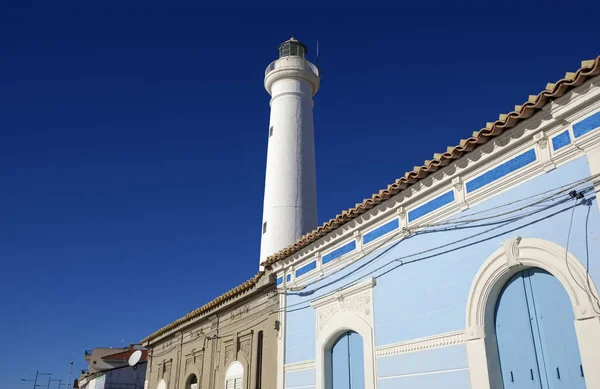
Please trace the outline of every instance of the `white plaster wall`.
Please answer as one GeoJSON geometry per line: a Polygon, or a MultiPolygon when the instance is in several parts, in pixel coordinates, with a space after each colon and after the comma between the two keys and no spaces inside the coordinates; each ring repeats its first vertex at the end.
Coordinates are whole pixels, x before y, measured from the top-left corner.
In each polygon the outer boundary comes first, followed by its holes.
{"type": "Polygon", "coordinates": [[[288,68],[281,71],[277,70],[267,76],[265,84],[272,96],[271,103],[271,112],[269,128],[273,127],[273,132],[269,137],[265,186],[263,216],[263,224],[267,222],[266,229],[262,236],[260,262],[270,255],[294,243],[304,234],[317,228],[317,209],[313,111],[313,95],[316,91],[314,80],[309,81],[312,75],[309,70],[297,68],[294,72],[288,68]]]}

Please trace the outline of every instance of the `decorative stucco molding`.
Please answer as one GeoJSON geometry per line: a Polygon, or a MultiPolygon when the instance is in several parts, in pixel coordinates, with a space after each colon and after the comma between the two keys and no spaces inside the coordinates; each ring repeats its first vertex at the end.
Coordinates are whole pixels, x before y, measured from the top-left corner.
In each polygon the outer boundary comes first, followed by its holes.
{"type": "Polygon", "coordinates": [[[495,308],[500,294],[507,281],[521,270],[527,268],[540,268],[552,274],[562,285],[570,298],[575,318],[575,326],[587,387],[600,387],[600,372],[596,367],[600,365],[600,355],[597,351],[600,347],[600,308],[592,296],[599,296],[593,280],[587,280],[586,268],[575,257],[564,248],[552,242],[535,238],[523,238],[517,237],[506,241],[483,263],[473,281],[467,303],[465,339],[468,359],[471,385],[475,388],[489,389],[502,387],[502,381],[495,334],[494,317],[495,308]]]}
{"type": "Polygon", "coordinates": [[[240,342],[239,352],[240,351],[248,360],[250,360],[252,355],[251,352],[251,340],[252,340],[249,336],[248,338],[240,342]]]}
{"type": "Polygon", "coordinates": [[[461,177],[457,176],[452,179],[452,184],[454,188],[455,197],[455,201],[460,205],[460,210],[465,210],[469,208],[469,206],[466,200],[466,195],[463,181],[461,177]]]}
{"type": "Polygon", "coordinates": [[[364,388],[369,389],[376,388],[373,305],[372,290],[375,285],[375,278],[370,278],[344,289],[340,290],[314,301],[312,305],[316,310],[317,329],[316,334],[316,389],[326,389],[325,378],[331,368],[328,355],[330,355],[332,346],[339,337],[348,331],[353,331],[359,334],[363,340],[365,381],[364,388]]]}
{"type": "Polygon", "coordinates": [[[335,315],[344,312],[349,312],[354,313],[364,319],[372,325],[373,321],[372,298],[372,288],[375,284],[375,279],[371,278],[343,290],[339,290],[334,293],[317,300],[311,304],[317,311],[317,327],[320,332],[325,327],[335,315]]]}
{"type": "Polygon", "coordinates": [[[467,304],[467,315],[466,320],[467,330],[472,327],[482,327],[489,323],[493,323],[493,315],[497,299],[503,286],[512,276],[520,271],[520,264],[523,268],[536,267],[547,271],[556,277],[564,287],[569,296],[573,306],[575,318],[579,320],[599,316],[600,309],[590,297],[590,293],[597,294],[597,290],[592,281],[590,284],[593,290],[587,291],[582,289],[580,285],[587,285],[586,271],[582,264],[562,247],[552,242],[534,238],[522,238],[516,237],[503,243],[503,247],[494,252],[482,266],[473,281],[467,304]]]}
{"type": "Polygon", "coordinates": [[[376,348],[376,357],[385,357],[405,353],[418,351],[461,344],[465,342],[464,330],[454,331],[455,332],[444,333],[432,336],[416,339],[406,341],[387,345],[380,346],[376,348]]]}
{"type": "Polygon", "coordinates": [[[330,321],[333,316],[340,312],[352,312],[357,314],[364,318],[368,318],[371,314],[371,310],[370,306],[371,300],[370,292],[364,292],[351,296],[347,297],[338,292],[335,295],[335,302],[317,310],[317,321],[319,330],[322,330],[325,325],[330,321]]]}
{"type": "Polygon", "coordinates": [[[511,268],[522,264],[519,260],[519,244],[523,238],[519,237],[516,237],[511,239],[510,239],[503,242],[504,253],[506,257],[506,264],[508,268],[511,268]]]}
{"type": "Polygon", "coordinates": [[[234,350],[233,345],[230,344],[225,347],[225,353],[224,357],[225,361],[225,365],[227,365],[234,360],[234,350]]]}
{"type": "Polygon", "coordinates": [[[294,363],[286,364],[285,367],[285,372],[289,372],[314,369],[316,365],[314,360],[310,360],[306,361],[303,361],[294,363]]]}
{"type": "Polygon", "coordinates": [[[556,164],[552,160],[551,152],[548,138],[543,130],[533,135],[533,139],[536,143],[536,147],[539,158],[545,172],[550,172],[556,168],[556,164]]]}

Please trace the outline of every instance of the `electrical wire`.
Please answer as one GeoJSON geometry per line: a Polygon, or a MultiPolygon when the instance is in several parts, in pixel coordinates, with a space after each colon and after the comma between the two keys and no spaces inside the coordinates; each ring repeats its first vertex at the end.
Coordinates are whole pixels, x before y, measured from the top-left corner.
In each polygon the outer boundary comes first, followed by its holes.
{"type": "MultiPolygon", "coordinates": [[[[405,259],[438,250],[442,248],[454,245],[460,242],[464,242],[475,237],[481,236],[510,224],[514,222],[547,210],[568,202],[571,198],[563,198],[562,200],[553,202],[555,204],[546,205],[545,208],[532,211],[525,215],[520,215],[494,223],[488,223],[488,225],[493,224],[495,226],[483,232],[478,233],[459,241],[455,241],[416,253],[394,259],[366,274],[362,274],[361,277],[365,277],[374,273],[395,262],[400,262],[395,266],[386,270],[381,274],[374,277],[378,278],[405,264],[423,260],[438,256],[449,252],[457,250],[476,244],[480,243],[519,229],[524,226],[518,226],[509,232],[505,231],[472,243],[464,244],[459,247],[454,248],[422,258],[418,258],[410,261],[403,261],[405,259]],[[497,223],[501,223],[500,227],[497,223]]],[[[299,302],[288,306],[284,309],[288,312],[292,312],[298,310],[307,308],[313,300],[310,300],[307,306],[299,308],[293,308],[306,304],[306,301],[299,302]]],[[[334,281],[330,282],[323,286],[309,291],[303,291],[296,294],[301,296],[311,294],[322,288],[338,282],[342,279],[351,274],[349,274],[334,281]]],[[[351,285],[359,281],[355,281],[342,286],[333,291],[317,298],[319,299],[332,294],[338,290],[351,285]]],[[[544,220],[566,210],[562,209],[549,216],[542,218],[544,220]]],[[[582,190],[583,194],[593,189],[589,187],[582,190]]]]}
{"type": "MultiPolygon", "coordinates": [[[[580,185],[588,182],[599,176],[600,174],[598,174],[574,182],[539,194],[527,197],[530,199],[539,195],[552,192],[551,196],[546,196],[541,199],[522,207],[517,208],[503,213],[497,214],[487,217],[483,217],[476,219],[470,219],[462,220],[459,222],[463,223],[475,221],[480,221],[492,218],[503,216],[517,212],[527,208],[539,205],[547,201],[551,200],[555,197],[571,191],[580,185]]],[[[432,225],[441,225],[454,223],[458,220],[467,217],[471,217],[476,214],[486,213],[492,210],[503,208],[503,207],[521,202],[524,199],[520,199],[512,202],[485,210],[458,217],[437,223],[433,223],[432,225]]]]}
{"type": "MultiPolygon", "coordinates": [[[[586,293],[590,302],[592,303],[592,308],[596,313],[600,313],[597,309],[593,302],[594,299],[596,303],[600,305],[600,301],[598,299],[593,293],[589,276],[589,254],[587,255],[585,268],[586,272],[586,278],[587,288],[581,285],[571,271],[568,258],[571,233],[572,229],[575,210],[577,205],[577,201],[584,198],[583,194],[575,192],[572,196],[574,200],[573,205],[571,211],[567,235],[566,241],[565,254],[565,264],[570,275],[575,284],[586,293]]],[[[589,217],[589,207],[588,212],[586,218],[586,227],[589,217]]],[[[585,204],[586,202],[584,199],[580,204],[585,204]]],[[[587,240],[587,233],[586,235],[586,242],[587,240]]]]}
{"type": "MultiPolygon", "coordinates": [[[[600,174],[596,174],[567,184],[530,196],[507,203],[482,211],[475,212],[468,215],[462,216],[462,218],[467,217],[499,209],[521,202],[526,199],[530,199],[550,193],[551,194],[524,206],[502,213],[480,218],[461,220],[459,224],[455,222],[454,224],[460,225],[479,222],[515,213],[531,207],[539,206],[548,201],[554,201],[554,199],[561,196],[566,192],[570,191],[582,184],[591,181],[600,176],[600,174]]],[[[436,223],[430,223],[416,224],[409,227],[408,230],[402,230],[394,234],[374,247],[359,259],[340,268],[329,274],[328,277],[344,270],[350,266],[355,262],[365,257],[383,246],[400,235],[405,235],[413,231],[437,226],[452,225],[452,223],[446,220],[436,223]]],[[[386,252],[384,252],[351,272],[353,273],[367,266],[372,262],[378,260],[386,252]]],[[[322,278],[303,284],[303,288],[322,281],[322,278]]],[[[402,241],[415,234],[411,234],[396,242],[390,249],[394,247],[402,241]]],[[[294,294],[288,292],[288,289],[284,289],[280,293],[294,294]]],[[[439,230],[431,230],[430,228],[429,232],[436,232],[439,230]]],[[[453,220],[459,219],[455,217],[453,220]]]]}
{"type": "MultiPolygon", "coordinates": [[[[451,227],[453,228],[446,227],[442,229],[431,229],[424,231],[413,233],[412,237],[420,234],[454,230],[465,228],[478,228],[486,225],[473,225],[471,226],[451,227]]],[[[376,257],[363,264],[355,269],[350,273],[345,275],[344,278],[361,270],[369,264],[380,257],[398,244],[409,237],[406,237],[387,249],[376,257]]],[[[487,225],[492,225],[506,223],[504,222],[517,220],[521,218],[530,216],[540,211],[538,209],[527,214],[518,216],[508,220],[504,220],[494,223],[488,223],[487,225]]],[[[452,242],[438,246],[413,254],[413,256],[423,254],[443,248],[454,244],[457,242],[452,242]]],[[[328,286],[340,280],[338,279],[321,286],[320,288],[328,286]]],[[[307,294],[306,290],[299,293],[289,292],[287,293],[291,295],[298,294],[307,294]]],[[[309,285],[322,281],[322,279],[318,279],[308,284],[309,285]]],[[[342,270],[349,266],[348,264],[347,266],[340,270],[342,270]]],[[[370,252],[380,248],[378,247],[370,252]]],[[[330,276],[336,273],[333,273],[327,276],[330,276]]],[[[487,230],[482,233],[488,232],[487,230]]],[[[393,240],[393,237],[389,238],[393,240]]],[[[476,235],[481,235],[481,233],[476,235]]],[[[489,218],[485,218],[484,220],[489,218]]]]}
{"type": "Polygon", "coordinates": [[[471,212],[467,215],[460,215],[446,219],[446,221],[451,221],[463,219],[467,217],[471,217],[475,215],[487,213],[499,209],[525,201],[533,198],[551,193],[551,195],[543,198],[540,202],[545,201],[553,197],[570,191],[582,184],[592,181],[594,186],[596,184],[593,180],[600,177],[600,173],[599,173],[570,183],[529,196],[517,199],[517,200],[479,211],[471,212]]]}

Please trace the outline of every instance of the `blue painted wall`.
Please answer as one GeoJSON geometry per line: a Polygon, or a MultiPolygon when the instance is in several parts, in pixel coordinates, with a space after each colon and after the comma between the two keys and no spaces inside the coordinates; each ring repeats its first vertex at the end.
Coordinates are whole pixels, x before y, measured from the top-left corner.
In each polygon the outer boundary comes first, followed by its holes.
{"type": "Polygon", "coordinates": [[[316,382],[316,374],[315,369],[308,369],[304,370],[288,372],[285,375],[285,382],[286,388],[303,387],[309,388],[310,387],[314,387],[316,382]]]}
{"type": "Polygon", "coordinates": [[[314,310],[310,305],[306,308],[307,300],[296,296],[289,296],[287,300],[288,306],[286,325],[286,354],[285,363],[292,363],[306,361],[315,359],[316,339],[316,315],[314,310]]]}
{"type": "MultiPolygon", "coordinates": [[[[310,302],[316,298],[350,283],[368,277],[377,277],[377,284],[374,289],[375,346],[379,346],[464,329],[468,294],[473,280],[482,263],[508,239],[515,236],[542,238],[565,247],[573,200],[562,204],[548,203],[549,208],[535,207],[535,213],[505,225],[493,225],[444,231],[434,229],[379,249],[340,272],[328,276],[297,294],[288,296],[287,337],[285,362],[289,363],[315,359],[315,314],[310,302]],[[425,253],[418,253],[443,245],[449,246],[425,253]]],[[[423,387],[468,388],[469,382],[464,346],[459,346],[378,358],[378,384],[380,389],[403,387],[423,387]]],[[[504,192],[459,214],[464,216],[489,210],[491,215],[495,207],[536,195],[590,175],[586,157],[582,157],[550,172],[542,175],[504,192]]],[[[600,240],[586,238],[600,234],[600,215],[595,201],[590,205],[580,205],[575,208],[569,251],[585,264],[586,258],[600,258],[600,240]]],[[[600,278],[600,261],[590,260],[590,273],[597,282],[600,278]]],[[[594,198],[591,192],[585,198],[594,198]]]]}

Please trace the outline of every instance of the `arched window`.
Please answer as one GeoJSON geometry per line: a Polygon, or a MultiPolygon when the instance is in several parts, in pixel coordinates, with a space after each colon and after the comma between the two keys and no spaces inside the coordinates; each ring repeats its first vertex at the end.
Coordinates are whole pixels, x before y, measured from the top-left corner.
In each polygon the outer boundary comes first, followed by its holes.
{"type": "Polygon", "coordinates": [[[573,309],[568,295],[558,280],[547,272],[537,268],[531,268],[519,272],[509,280],[500,294],[497,304],[495,318],[496,335],[502,379],[505,388],[515,385],[516,388],[527,387],[566,387],[574,389],[582,389],[586,387],[583,369],[575,331],[573,309]]]}
{"type": "Polygon", "coordinates": [[[331,369],[329,379],[328,389],[364,389],[365,385],[363,339],[357,332],[350,331],[343,334],[334,344],[331,350],[331,369]]]}
{"type": "Polygon", "coordinates": [[[228,368],[225,375],[225,389],[242,389],[243,385],[243,368],[242,364],[238,361],[234,361],[228,368]]]}
{"type": "Polygon", "coordinates": [[[186,382],[185,389],[197,389],[198,387],[198,382],[197,377],[195,374],[191,374],[188,378],[186,382]]]}

